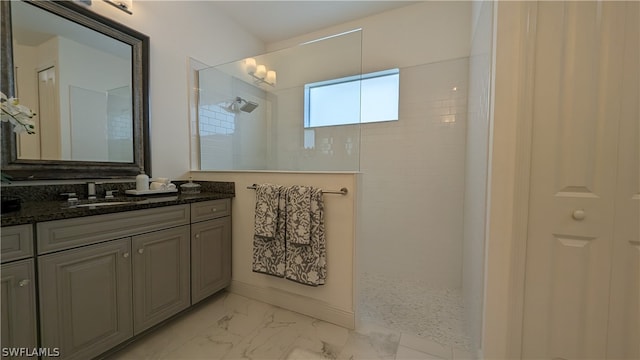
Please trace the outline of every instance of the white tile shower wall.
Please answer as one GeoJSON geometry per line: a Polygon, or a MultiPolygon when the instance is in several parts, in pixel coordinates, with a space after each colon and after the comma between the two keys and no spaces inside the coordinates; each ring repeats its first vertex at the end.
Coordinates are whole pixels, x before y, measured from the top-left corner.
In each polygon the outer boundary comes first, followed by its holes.
{"type": "Polygon", "coordinates": [[[465,173],[464,230],[463,257],[463,298],[469,335],[472,345],[477,350],[480,346],[482,334],[484,283],[484,259],[487,181],[489,126],[489,111],[491,71],[492,24],[493,4],[488,2],[472,2],[472,10],[475,25],[472,31],[472,50],[469,66],[469,83],[468,106],[467,139],[465,173]]]}
{"type": "Polygon", "coordinates": [[[211,105],[201,105],[198,110],[199,124],[201,160],[200,162],[202,169],[224,169],[232,167],[232,137],[235,127],[235,115],[224,110],[218,105],[213,104],[211,105]]]}
{"type": "Polygon", "coordinates": [[[363,272],[391,277],[418,279],[434,287],[457,289],[461,287],[462,217],[463,207],[466,106],[468,58],[452,60],[400,69],[400,121],[362,125],[361,164],[363,193],[367,195],[362,200],[362,233],[359,248],[359,266],[363,272]]]}
{"type": "Polygon", "coordinates": [[[200,167],[204,170],[257,170],[266,168],[268,154],[270,110],[269,102],[265,98],[265,92],[233,77],[212,68],[199,71],[200,100],[198,110],[198,122],[200,153],[200,167]],[[233,112],[225,109],[234,102],[237,97],[257,103],[258,107],[250,113],[241,111],[233,112]]]}

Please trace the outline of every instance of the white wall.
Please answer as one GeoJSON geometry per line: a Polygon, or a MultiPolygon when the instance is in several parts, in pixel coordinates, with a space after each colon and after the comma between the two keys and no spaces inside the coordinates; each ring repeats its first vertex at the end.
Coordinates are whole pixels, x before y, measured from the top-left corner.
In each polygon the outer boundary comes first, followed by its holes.
{"type": "Polygon", "coordinates": [[[362,59],[364,72],[374,71],[378,69],[409,66],[436,62],[444,60],[470,56],[470,2],[442,1],[425,1],[357,20],[330,27],[316,32],[278,42],[267,44],[267,51],[273,51],[296,45],[303,42],[363,27],[362,59]]]}
{"type": "Polygon", "coordinates": [[[216,7],[214,2],[198,1],[135,1],[133,8],[133,15],[129,15],[102,1],[93,1],[90,8],[94,11],[150,36],[150,120],[152,175],[174,178],[183,178],[189,170],[190,147],[188,113],[188,56],[207,64],[219,64],[265,51],[263,43],[224,15],[216,7]]]}
{"type": "Polygon", "coordinates": [[[463,270],[463,297],[470,338],[475,349],[480,346],[482,333],[482,318],[484,287],[484,259],[486,208],[489,126],[489,110],[490,99],[493,3],[488,1],[473,1],[472,8],[473,27],[471,34],[472,40],[469,73],[468,113],[466,143],[465,179],[464,217],[463,270]]]}

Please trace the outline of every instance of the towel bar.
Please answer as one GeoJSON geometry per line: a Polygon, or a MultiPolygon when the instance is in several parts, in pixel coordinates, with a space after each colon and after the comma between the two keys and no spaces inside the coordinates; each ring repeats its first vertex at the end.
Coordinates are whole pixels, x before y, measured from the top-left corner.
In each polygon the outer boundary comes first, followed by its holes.
{"type": "MultiPolygon", "coordinates": [[[[322,193],[325,194],[338,194],[345,195],[348,193],[348,189],[345,187],[344,187],[339,190],[322,190],[322,193]]],[[[247,189],[251,189],[255,190],[257,185],[255,184],[254,184],[250,186],[247,186],[247,189]]]]}

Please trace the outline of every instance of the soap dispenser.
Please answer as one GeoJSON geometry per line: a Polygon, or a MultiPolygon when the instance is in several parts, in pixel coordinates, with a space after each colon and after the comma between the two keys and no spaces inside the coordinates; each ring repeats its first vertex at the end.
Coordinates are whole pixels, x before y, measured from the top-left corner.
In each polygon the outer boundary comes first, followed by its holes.
{"type": "Polygon", "coordinates": [[[136,176],[136,191],[145,191],[149,190],[149,179],[148,175],[146,175],[143,168],[140,168],[140,172],[141,173],[136,176]]]}

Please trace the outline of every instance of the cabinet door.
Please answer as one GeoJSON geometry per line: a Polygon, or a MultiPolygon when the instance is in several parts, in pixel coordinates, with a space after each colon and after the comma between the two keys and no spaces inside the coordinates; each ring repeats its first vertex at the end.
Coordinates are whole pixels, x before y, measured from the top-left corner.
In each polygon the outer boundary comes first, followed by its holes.
{"type": "Polygon", "coordinates": [[[192,303],[195,303],[223,288],[229,285],[231,277],[231,217],[225,217],[218,219],[192,224],[192,235],[191,239],[192,245],[191,251],[192,259],[192,303]]]}
{"type": "Polygon", "coordinates": [[[154,232],[133,237],[132,248],[134,255],[133,267],[134,279],[134,333],[137,334],[188,307],[190,303],[189,262],[189,225],[154,232]]]}
{"type": "MultiPolygon", "coordinates": [[[[1,339],[3,348],[25,348],[32,349],[36,347],[36,326],[34,264],[33,259],[24,260],[4,265],[1,268],[1,320],[2,318],[1,339]]],[[[16,359],[21,357],[15,357],[9,356],[10,359],[16,359]]]]}
{"type": "Polygon", "coordinates": [[[42,347],[60,348],[60,356],[65,359],[89,359],[111,348],[132,336],[131,272],[130,239],[127,238],[42,256],[38,258],[39,262],[41,331],[42,347]]]}

